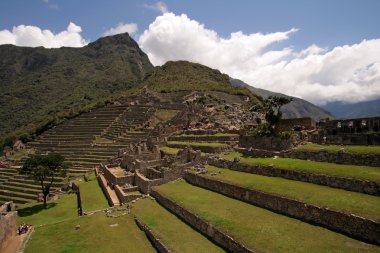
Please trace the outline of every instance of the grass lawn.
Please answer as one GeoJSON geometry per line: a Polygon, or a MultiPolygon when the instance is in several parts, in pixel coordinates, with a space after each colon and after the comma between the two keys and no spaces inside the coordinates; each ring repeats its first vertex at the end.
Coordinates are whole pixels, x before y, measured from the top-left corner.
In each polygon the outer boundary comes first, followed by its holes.
{"type": "Polygon", "coordinates": [[[320,227],[316,226],[269,211],[201,188],[190,185],[183,181],[176,181],[154,188],[160,193],[195,213],[218,228],[226,232],[235,239],[243,243],[250,248],[258,252],[379,252],[380,247],[364,243],[320,227]]]}
{"type": "Polygon", "coordinates": [[[228,147],[228,145],[224,143],[210,142],[195,142],[177,141],[168,141],[167,144],[169,145],[171,144],[176,145],[193,146],[199,146],[216,147],[228,147]]]}
{"type": "Polygon", "coordinates": [[[365,155],[369,154],[376,155],[380,155],[380,146],[356,146],[347,145],[349,146],[333,145],[323,145],[312,143],[308,143],[305,145],[301,145],[296,148],[297,150],[318,151],[321,149],[326,149],[328,152],[333,153],[338,153],[338,152],[341,148],[345,148],[345,153],[352,154],[365,155]]]}
{"type": "Polygon", "coordinates": [[[270,177],[235,171],[211,166],[207,166],[206,168],[209,172],[220,171],[223,173],[212,176],[209,174],[200,175],[213,179],[217,179],[225,182],[244,187],[249,189],[258,190],[302,201],[306,203],[328,208],[334,210],[341,211],[349,213],[353,213],[360,216],[380,221],[380,197],[353,192],[302,182],[275,177],[270,177]]]}
{"type": "Polygon", "coordinates": [[[304,171],[314,173],[333,175],[343,177],[366,180],[380,182],[380,168],[375,167],[351,165],[333,164],[335,163],[317,162],[297,159],[287,158],[279,158],[275,159],[271,158],[255,158],[244,156],[240,153],[235,152],[222,156],[226,159],[231,160],[235,157],[240,156],[240,162],[248,164],[269,165],[279,168],[304,171]]]}
{"type": "Polygon", "coordinates": [[[215,245],[204,236],[187,225],[174,215],[161,206],[156,201],[146,198],[138,201],[133,205],[132,212],[143,222],[148,225],[164,244],[173,252],[212,252],[223,252],[225,251],[215,245]]]}
{"type": "Polygon", "coordinates": [[[174,155],[176,155],[180,149],[181,150],[183,149],[176,148],[172,148],[165,146],[161,147],[160,146],[160,150],[166,153],[174,155]]]}
{"type": "Polygon", "coordinates": [[[57,224],[36,228],[26,248],[25,253],[35,253],[68,252],[73,253],[80,252],[82,253],[87,252],[91,253],[95,252],[110,253],[118,252],[143,253],[156,252],[142,231],[136,225],[131,215],[128,215],[117,218],[107,218],[103,212],[87,216],[79,217],[57,224]],[[76,230],[75,226],[80,224],[80,229],[76,230]]]}
{"type": "Polygon", "coordinates": [[[77,217],[77,201],[76,194],[64,194],[60,195],[60,199],[53,201],[48,201],[48,208],[44,209],[42,203],[39,203],[31,205],[20,205],[17,210],[18,212],[18,224],[24,223],[31,224],[35,226],[54,223],[70,219],[77,217]]]}
{"type": "Polygon", "coordinates": [[[102,209],[109,207],[108,201],[107,200],[98,182],[94,173],[92,173],[88,175],[89,180],[88,182],[82,181],[78,181],[77,183],[80,189],[81,194],[82,206],[82,207],[85,212],[97,210],[102,209]]]}

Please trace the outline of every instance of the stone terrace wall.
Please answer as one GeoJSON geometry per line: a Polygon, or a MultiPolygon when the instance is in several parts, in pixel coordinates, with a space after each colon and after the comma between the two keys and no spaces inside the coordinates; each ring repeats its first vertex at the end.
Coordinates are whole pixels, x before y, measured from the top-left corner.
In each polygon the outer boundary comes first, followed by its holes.
{"type": "Polygon", "coordinates": [[[13,205],[13,203],[8,202],[6,203],[0,207],[0,252],[6,247],[8,243],[12,238],[16,236],[17,222],[16,220],[17,216],[17,212],[13,210],[12,211],[8,211],[8,207],[9,205],[13,205]]]}
{"type": "Polygon", "coordinates": [[[272,157],[276,155],[281,157],[315,161],[322,162],[334,163],[339,164],[358,165],[376,167],[380,167],[380,155],[358,155],[346,153],[331,153],[324,149],[317,151],[298,150],[294,149],[289,151],[275,152],[266,150],[252,149],[251,150],[245,149],[239,149],[238,151],[246,155],[254,157],[272,157]]]}
{"type": "Polygon", "coordinates": [[[331,153],[326,150],[314,151],[309,151],[293,150],[290,152],[284,152],[280,155],[285,158],[291,158],[316,161],[334,163],[341,164],[360,165],[376,167],[380,167],[380,155],[357,155],[345,153],[331,153]]]}
{"type": "MultiPolygon", "coordinates": [[[[199,150],[206,153],[220,153],[229,150],[230,148],[229,146],[219,147],[207,146],[203,146],[191,145],[191,149],[192,148],[195,150],[199,150]]],[[[184,148],[188,145],[178,144],[167,144],[167,146],[175,148],[184,148]]]]}
{"type": "Polygon", "coordinates": [[[193,142],[230,142],[237,141],[239,140],[239,136],[212,136],[214,135],[209,136],[205,135],[207,136],[173,136],[169,137],[168,141],[189,141],[189,140],[193,142]]]}
{"type": "Polygon", "coordinates": [[[189,172],[187,172],[184,177],[186,181],[197,186],[220,193],[224,195],[256,205],[277,212],[309,222],[321,225],[328,228],[371,243],[380,244],[380,223],[354,215],[331,210],[280,196],[274,195],[256,190],[252,190],[213,179],[206,178],[189,172]]]}
{"type": "Polygon", "coordinates": [[[142,222],[136,217],[135,216],[135,221],[138,227],[143,231],[144,231],[148,238],[155,248],[159,253],[170,253],[171,251],[163,244],[161,240],[157,238],[157,237],[152,230],[151,230],[149,226],[148,226],[142,222]]]}
{"type": "Polygon", "coordinates": [[[316,121],[313,119],[308,117],[304,117],[304,118],[282,119],[277,126],[277,129],[280,131],[289,131],[293,130],[294,126],[304,126],[306,130],[312,130],[316,128],[316,121]]]}
{"type": "Polygon", "coordinates": [[[379,133],[369,134],[354,134],[345,133],[341,134],[333,135],[328,135],[318,134],[310,135],[311,141],[315,143],[320,143],[320,144],[324,143],[323,137],[325,136],[326,138],[326,144],[347,145],[380,145],[380,135],[379,133]]]}
{"type": "Polygon", "coordinates": [[[218,167],[225,168],[237,171],[256,174],[267,176],[280,177],[293,180],[312,183],[320,185],[325,185],[330,187],[343,189],[351,191],[360,192],[372,195],[380,196],[380,183],[371,181],[362,180],[346,178],[322,174],[311,173],[303,171],[290,170],[271,167],[273,166],[251,165],[242,163],[238,163],[221,159],[207,158],[208,164],[218,167]]]}
{"type": "Polygon", "coordinates": [[[292,139],[286,139],[278,137],[271,137],[249,136],[240,136],[239,141],[239,147],[248,148],[279,151],[292,149],[294,146],[292,139]]]}
{"type": "Polygon", "coordinates": [[[115,187],[115,191],[117,196],[121,203],[126,203],[136,199],[139,197],[141,197],[141,194],[126,194],[120,186],[116,185],[115,187]]]}
{"type": "Polygon", "coordinates": [[[144,194],[148,194],[150,193],[153,186],[157,186],[162,184],[166,182],[162,179],[158,179],[150,180],[144,176],[144,175],[137,171],[136,170],[135,177],[135,185],[139,187],[140,191],[144,193],[144,194]]]}
{"type": "Polygon", "coordinates": [[[175,214],[183,220],[194,228],[210,238],[212,241],[231,252],[239,252],[243,253],[248,252],[254,252],[239,242],[234,240],[232,237],[215,228],[212,224],[208,223],[201,218],[182,207],[176,203],[170,200],[159,193],[155,191],[152,191],[151,194],[160,204],[175,214]]]}

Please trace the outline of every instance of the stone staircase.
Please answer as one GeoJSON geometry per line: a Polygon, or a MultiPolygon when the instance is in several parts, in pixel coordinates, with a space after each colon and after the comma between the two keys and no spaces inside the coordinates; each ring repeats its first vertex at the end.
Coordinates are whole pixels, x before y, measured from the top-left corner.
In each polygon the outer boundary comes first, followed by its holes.
{"type": "MultiPolygon", "coordinates": [[[[29,177],[18,173],[18,167],[13,166],[9,168],[0,168],[0,204],[11,200],[18,204],[22,204],[36,201],[38,195],[41,191],[40,182],[35,181],[29,177]]],[[[64,183],[64,178],[56,178],[53,183],[51,191],[59,191],[64,183]]]]}

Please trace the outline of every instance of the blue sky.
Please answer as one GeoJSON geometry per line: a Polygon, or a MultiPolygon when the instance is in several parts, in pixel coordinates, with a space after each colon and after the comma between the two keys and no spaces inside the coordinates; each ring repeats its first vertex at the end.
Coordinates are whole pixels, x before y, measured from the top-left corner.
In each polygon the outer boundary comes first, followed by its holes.
{"type": "Polygon", "coordinates": [[[162,1],[112,0],[104,1],[50,0],[1,0],[0,5],[0,44],[13,44],[21,46],[42,46],[49,47],[72,46],[77,47],[82,46],[102,36],[128,31],[146,53],[154,65],[160,65],[169,60],[187,60],[208,65],[254,86],[304,98],[314,103],[323,105],[328,102],[340,101],[348,103],[373,100],[380,97],[380,0],[321,0],[317,1],[305,0],[268,0],[256,1],[252,0],[230,1],[225,0],[183,1],[166,0],[162,1]]]}
{"type": "MultiPolygon", "coordinates": [[[[239,1],[215,0],[201,1],[197,0],[187,1],[177,1],[169,0],[165,2],[169,10],[177,14],[184,13],[203,24],[208,28],[217,31],[221,36],[226,37],[232,32],[241,31],[245,33],[286,31],[294,27],[301,29],[292,39],[291,44],[297,48],[302,48],[314,43],[324,47],[333,47],[337,45],[355,43],[365,39],[380,38],[380,28],[375,24],[380,24],[380,1],[376,0],[321,0],[317,1],[299,0],[265,0],[259,1],[245,0],[239,1]]],[[[155,10],[144,7],[144,5],[154,5],[154,1],[121,0],[99,1],[51,0],[47,2],[40,0],[1,0],[0,5],[0,30],[6,29],[10,30],[13,26],[22,25],[32,25],[58,32],[64,30],[70,21],[82,27],[82,36],[86,39],[92,41],[102,36],[103,32],[121,22],[126,23],[137,23],[140,32],[146,29],[159,13],[155,10]]]]}

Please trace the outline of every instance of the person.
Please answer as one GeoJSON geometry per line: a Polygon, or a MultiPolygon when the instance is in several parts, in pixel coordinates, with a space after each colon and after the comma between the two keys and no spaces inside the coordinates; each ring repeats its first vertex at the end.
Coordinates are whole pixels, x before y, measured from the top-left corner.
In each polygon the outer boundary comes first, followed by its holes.
{"type": "Polygon", "coordinates": [[[323,138],[323,143],[326,144],[327,137],[325,135],[323,138]]]}

